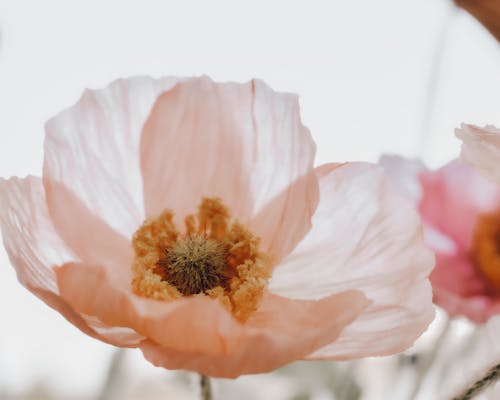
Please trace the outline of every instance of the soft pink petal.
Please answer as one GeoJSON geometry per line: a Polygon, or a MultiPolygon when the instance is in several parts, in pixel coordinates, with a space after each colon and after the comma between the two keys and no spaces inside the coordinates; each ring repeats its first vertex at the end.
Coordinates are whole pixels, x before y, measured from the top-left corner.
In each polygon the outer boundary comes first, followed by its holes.
{"type": "Polygon", "coordinates": [[[119,287],[129,287],[132,279],[131,268],[134,256],[131,241],[114,230],[101,219],[94,214],[67,188],[63,184],[44,178],[44,186],[46,191],[47,205],[54,226],[57,232],[77,257],[85,263],[103,265],[107,270],[108,275],[119,287]]]}
{"type": "Polygon", "coordinates": [[[64,300],[60,298],[55,275],[52,266],[78,259],[58,236],[51,222],[46,205],[45,194],[41,179],[33,177],[24,179],[13,178],[9,180],[0,180],[0,223],[5,247],[11,262],[16,270],[19,281],[29,290],[61,314],[81,330],[89,335],[109,343],[121,346],[133,346],[138,344],[143,338],[131,330],[117,329],[75,312],[64,300]]]}
{"type": "Polygon", "coordinates": [[[138,77],[125,80],[117,80],[102,90],[87,90],[76,104],[50,120],[46,125],[44,177],[62,184],[75,194],[86,208],[113,228],[126,237],[130,237],[144,219],[139,155],[140,135],[143,126],[158,95],[173,86],[177,80],[170,78],[156,80],[145,77],[138,77]]]}
{"type": "Polygon", "coordinates": [[[424,246],[419,217],[409,202],[390,191],[379,166],[359,163],[347,164],[340,166],[322,166],[317,171],[320,183],[320,202],[313,218],[313,226],[310,232],[291,254],[276,268],[270,282],[270,291],[293,298],[309,299],[318,298],[349,289],[361,290],[372,303],[356,321],[344,330],[336,342],[312,354],[312,358],[347,358],[372,355],[388,354],[408,347],[423,332],[434,316],[430,286],[427,278],[434,264],[433,254],[424,246]]]}
{"type": "Polygon", "coordinates": [[[4,244],[11,262],[15,269],[19,280],[22,284],[54,292],[58,291],[56,281],[51,266],[74,260],[75,256],[55,232],[46,207],[45,194],[40,178],[30,177],[23,179],[15,177],[8,180],[0,179],[0,217],[4,244]]]}
{"type": "Polygon", "coordinates": [[[79,264],[66,264],[56,269],[57,278],[62,297],[74,308],[80,312],[94,316],[111,325],[132,327],[145,336],[165,346],[177,348],[181,351],[193,351],[222,352],[228,344],[220,339],[224,332],[231,332],[235,323],[228,313],[217,303],[207,298],[199,297],[188,298],[171,302],[157,301],[137,296],[128,289],[117,287],[108,277],[105,270],[101,267],[79,264]],[[189,332],[191,336],[186,336],[185,330],[189,332]],[[205,325],[212,326],[208,331],[205,325]]]}
{"type": "Polygon", "coordinates": [[[74,325],[84,333],[94,338],[115,346],[122,347],[137,347],[145,338],[138,334],[133,330],[129,328],[115,327],[107,325],[95,318],[90,316],[84,315],[74,311],[59,295],[49,291],[45,291],[40,289],[27,286],[28,289],[48,305],[57,311],[67,320],[74,325]]]}
{"type": "Polygon", "coordinates": [[[492,126],[487,126],[482,128],[472,125],[462,124],[460,129],[456,129],[456,136],[463,141],[462,147],[461,158],[466,162],[474,166],[485,176],[500,185],[500,130],[492,126]]]}
{"type": "Polygon", "coordinates": [[[467,254],[461,253],[447,255],[442,253],[436,253],[437,258],[436,267],[431,275],[431,280],[434,292],[434,302],[445,309],[451,316],[464,316],[477,323],[484,323],[492,316],[500,312],[500,298],[489,293],[484,280],[478,275],[472,262],[467,254]]]}
{"type": "Polygon", "coordinates": [[[317,301],[303,301],[286,299],[278,296],[267,296],[261,309],[247,324],[241,331],[240,344],[232,350],[217,354],[191,353],[182,353],[174,349],[163,347],[152,342],[144,342],[141,348],[146,358],[156,365],[171,369],[178,368],[193,370],[212,376],[234,378],[242,374],[269,372],[294,360],[301,359],[316,349],[338,337],[339,332],[366,308],[367,303],[358,292],[350,291],[317,301]]]}
{"type": "Polygon", "coordinates": [[[494,210],[500,203],[500,187],[489,182],[484,178],[472,167],[456,159],[436,171],[426,171],[421,176],[423,194],[420,204],[420,213],[425,224],[430,226],[450,238],[463,250],[468,249],[478,213],[494,210]]]}
{"type": "Polygon", "coordinates": [[[181,222],[185,215],[195,211],[203,196],[219,197],[228,205],[234,216],[247,225],[263,239],[263,249],[268,250],[278,259],[289,252],[310,228],[310,218],[315,208],[317,199],[317,183],[313,171],[315,146],[307,129],[301,124],[297,98],[292,95],[276,93],[260,81],[252,81],[246,84],[217,84],[206,78],[197,78],[180,83],[159,97],[144,128],[141,147],[141,159],[147,216],[156,216],[166,208],[174,210],[181,222]]]}
{"type": "Polygon", "coordinates": [[[312,351],[335,339],[341,330],[360,314],[367,305],[366,299],[357,291],[344,292],[318,301],[296,301],[273,296],[266,297],[260,308],[246,324],[240,324],[216,301],[202,297],[192,297],[170,302],[162,302],[138,297],[129,292],[113,287],[102,268],[85,266],[78,264],[67,264],[57,269],[58,282],[63,298],[76,309],[84,313],[94,315],[111,325],[131,327],[150,339],[141,346],[148,358],[155,364],[174,369],[183,368],[195,370],[215,376],[234,377],[241,374],[267,371],[298,358],[304,357],[312,351]],[[93,287],[92,292],[84,289],[89,287],[93,287]]]}
{"type": "MultiPolygon", "coordinates": [[[[345,329],[336,341],[311,354],[308,359],[328,359],[345,360],[370,356],[390,355],[404,351],[414,344],[415,340],[423,333],[434,318],[435,314],[432,303],[427,300],[432,298],[432,290],[430,284],[426,281],[407,283],[397,294],[400,299],[400,304],[387,304],[381,301],[369,308],[352,324],[345,329]],[[404,289],[408,290],[410,298],[405,299],[404,289]],[[424,304],[418,304],[420,298],[424,304]]],[[[401,285],[400,278],[396,278],[392,283],[387,279],[386,284],[401,285]]],[[[382,283],[382,279],[378,283],[382,283]]]]}
{"type": "Polygon", "coordinates": [[[479,295],[485,293],[487,289],[485,282],[478,274],[470,257],[466,253],[450,254],[436,253],[436,266],[431,275],[431,281],[434,287],[439,286],[447,289],[447,290],[463,297],[470,297],[479,295]]]}

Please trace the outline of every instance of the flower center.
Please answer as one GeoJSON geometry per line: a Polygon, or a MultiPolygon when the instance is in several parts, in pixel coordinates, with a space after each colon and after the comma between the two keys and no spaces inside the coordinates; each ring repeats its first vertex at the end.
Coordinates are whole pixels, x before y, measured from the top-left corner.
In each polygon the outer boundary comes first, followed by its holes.
{"type": "Polygon", "coordinates": [[[477,269],[488,282],[493,289],[500,291],[500,212],[481,214],[477,220],[472,245],[472,252],[475,264],[477,269]]]}
{"type": "Polygon", "coordinates": [[[132,270],[132,289],[137,295],[163,301],[171,301],[184,296],[207,296],[217,300],[241,321],[245,321],[257,307],[263,294],[269,278],[271,265],[270,257],[259,249],[260,240],[241,224],[237,221],[231,219],[229,211],[219,198],[203,198],[197,213],[187,216],[184,221],[185,229],[182,233],[176,228],[173,211],[167,210],[155,219],[146,221],[135,233],[132,241],[135,254],[132,270]]]}
{"type": "Polygon", "coordinates": [[[191,295],[204,292],[218,286],[224,286],[227,280],[226,273],[227,256],[226,246],[219,241],[201,236],[188,236],[177,241],[172,247],[165,250],[165,257],[158,261],[158,269],[155,271],[161,276],[163,280],[169,282],[174,286],[184,295],[191,295]]]}

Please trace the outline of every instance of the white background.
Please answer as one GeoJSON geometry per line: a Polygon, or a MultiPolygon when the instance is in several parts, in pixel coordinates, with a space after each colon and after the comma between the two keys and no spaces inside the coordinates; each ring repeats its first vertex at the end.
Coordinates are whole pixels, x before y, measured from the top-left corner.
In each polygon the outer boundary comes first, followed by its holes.
{"type": "MultiPolygon", "coordinates": [[[[239,1],[103,1],[91,0],[79,2],[47,0],[41,1],[0,0],[0,25],[2,32],[0,52],[0,176],[39,174],[42,162],[43,124],[51,116],[74,103],[84,88],[102,87],[115,78],[138,74],[161,75],[208,75],[217,80],[245,81],[253,77],[261,78],[277,90],[300,94],[303,121],[310,128],[318,146],[318,162],[353,160],[375,161],[382,152],[395,152],[408,156],[422,155],[430,165],[437,166],[458,154],[459,144],[452,134],[461,121],[500,124],[500,51],[498,45],[477,22],[465,13],[456,11],[449,0],[239,1]]],[[[2,247],[0,254],[0,396],[3,389],[22,391],[29,384],[40,381],[64,393],[95,391],[101,383],[111,348],[85,336],[19,285],[2,247]]],[[[139,374],[159,373],[134,353],[133,364],[139,374]]]]}

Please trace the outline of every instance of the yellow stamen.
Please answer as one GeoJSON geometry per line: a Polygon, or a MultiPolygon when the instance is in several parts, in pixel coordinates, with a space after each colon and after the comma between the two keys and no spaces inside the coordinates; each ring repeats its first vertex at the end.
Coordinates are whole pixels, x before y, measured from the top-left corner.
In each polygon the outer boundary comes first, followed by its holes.
{"type": "Polygon", "coordinates": [[[472,253],[475,263],[477,269],[487,281],[493,290],[500,291],[500,212],[488,213],[480,215],[476,223],[472,246],[472,253]]]}
{"type": "Polygon", "coordinates": [[[255,236],[239,222],[231,220],[229,211],[219,198],[203,198],[196,214],[185,217],[185,233],[179,233],[173,221],[173,213],[167,210],[154,220],[146,221],[133,236],[133,247],[136,255],[132,269],[133,275],[132,286],[135,293],[141,296],[164,301],[170,301],[185,296],[207,296],[216,299],[240,321],[245,321],[257,307],[269,279],[271,262],[270,257],[259,250],[259,238],[255,236]]]}

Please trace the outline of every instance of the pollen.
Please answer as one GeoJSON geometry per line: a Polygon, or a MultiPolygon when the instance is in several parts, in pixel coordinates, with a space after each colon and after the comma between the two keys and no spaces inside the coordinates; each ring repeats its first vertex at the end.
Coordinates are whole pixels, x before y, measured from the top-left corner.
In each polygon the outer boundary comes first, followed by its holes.
{"type": "Polygon", "coordinates": [[[249,231],[245,226],[233,219],[227,207],[218,198],[203,198],[196,213],[187,216],[184,221],[184,229],[180,231],[174,222],[174,213],[168,209],[154,219],[146,221],[136,232],[132,241],[135,257],[132,269],[132,288],[137,295],[163,301],[169,301],[188,296],[207,296],[218,301],[240,321],[245,321],[256,309],[262,297],[270,275],[271,265],[271,258],[259,249],[260,239],[249,231]]]}
{"type": "Polygon", "coordinates": [[[476,223],[472,246],[472,255],[477,269],[485,279],[493,290],[500,292],[500,211],[493,213],[486,213],[479,216],[476,223]]]}

